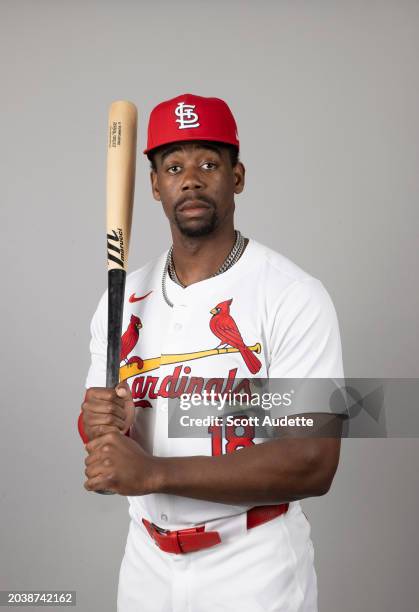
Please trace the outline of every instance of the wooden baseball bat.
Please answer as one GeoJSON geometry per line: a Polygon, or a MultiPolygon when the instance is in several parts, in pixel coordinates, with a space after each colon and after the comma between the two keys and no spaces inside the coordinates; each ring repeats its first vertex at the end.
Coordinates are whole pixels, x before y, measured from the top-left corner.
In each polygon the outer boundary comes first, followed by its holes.
{"type": "Polygon", "coordinates": [[[107,178],[107,251],[108,273],[108,335],[106,387],[115,387],[119,381],[120,348],[122,325],[123,303],[132,218],[135,178],[137,126],[137,109],[133,103],[125,101],[112,102],[109,110],[108,133],[107,178]]]}
{"type": "MultiPolygon", "coordinates": [[[[117,101],[112,103],[109,110],[108,127],[107,180],[106,192],[107,196],[107,253],[108,275],[108,317],[106,387],[115,387],[119,381],[119,372],[124,295],[131,228],[135,182],[137,126],[137,108],[133,103],[126,101],[117,101]]],[[[98,493],[111,493],[105,490],[98,493]]]]}

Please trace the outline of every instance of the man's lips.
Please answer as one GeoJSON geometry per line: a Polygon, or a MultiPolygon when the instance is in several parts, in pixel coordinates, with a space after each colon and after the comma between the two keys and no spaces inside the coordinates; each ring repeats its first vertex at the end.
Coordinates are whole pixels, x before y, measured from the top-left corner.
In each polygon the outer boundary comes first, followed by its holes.
{"type": "Polygon", "coordinates": [[[192,201],[188,201],[181,205],[178,209],[179,212],[183,212],[194,211],[205,209],[209,209],[210,207],[211,206],[207,203],[199,200],[190,200],[192,201]]]}

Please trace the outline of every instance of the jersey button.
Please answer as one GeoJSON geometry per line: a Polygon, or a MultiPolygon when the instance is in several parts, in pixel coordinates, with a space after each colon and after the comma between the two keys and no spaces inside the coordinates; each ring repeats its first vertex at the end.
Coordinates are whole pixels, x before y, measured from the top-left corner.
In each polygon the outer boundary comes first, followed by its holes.
{"type": "Polygon", "coordinates": [[[173,327],[174,330],[178,332],[179,331],[181,330],[183,326],[179,323],[175,323],[173,327]]]}
{"type": "Polygon", "coordinates": [[[160,517],[163,522],[167,522],[168,520],[168,519],[167,515],[163,513],[162,515],[161,513],[161,517],[160,517]]]}

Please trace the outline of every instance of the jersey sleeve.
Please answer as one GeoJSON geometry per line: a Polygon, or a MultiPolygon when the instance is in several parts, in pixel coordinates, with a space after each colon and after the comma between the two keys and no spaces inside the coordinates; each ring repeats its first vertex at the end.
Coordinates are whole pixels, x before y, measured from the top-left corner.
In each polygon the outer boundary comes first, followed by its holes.
{"type": "Polygon", "coordinates": [[[107,292],[105,292],[100,301],[91,321],[90,329],[91,333],[90,348],[91,360],[90,365],[85,383],[85,388],[96,387],[106,387],[106,365],[107,343],[107,292]]]}
{"type": "Polygon", "coordinates": [[[268,372],[269,378],[343,378],[342,351],[338,320],[333,303],[327,291],[321,282],[317,279],[311,277],[308,279],[296,281],[285,291],[276,309],[271,332],[270,361],[268,372]]]}

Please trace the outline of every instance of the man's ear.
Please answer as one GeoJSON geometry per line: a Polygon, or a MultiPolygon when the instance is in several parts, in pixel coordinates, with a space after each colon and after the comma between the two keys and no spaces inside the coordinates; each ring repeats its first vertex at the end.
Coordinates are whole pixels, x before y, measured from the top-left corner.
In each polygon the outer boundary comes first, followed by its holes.
{"type": "Polygon", "coordinates": [[[242,192],[244,188],[245,182],[245,168],[242,162],[238,162],[233,169],[234,181],[234,193],[238,194],[242,192]]]}
{"type": "Polygon", "coordinates": [[[160,192],[158,186],[157,172],[151,169],[150,174],[150,179],[152,192],[153,196],[156,201],[161,201],[160,192]]]}

